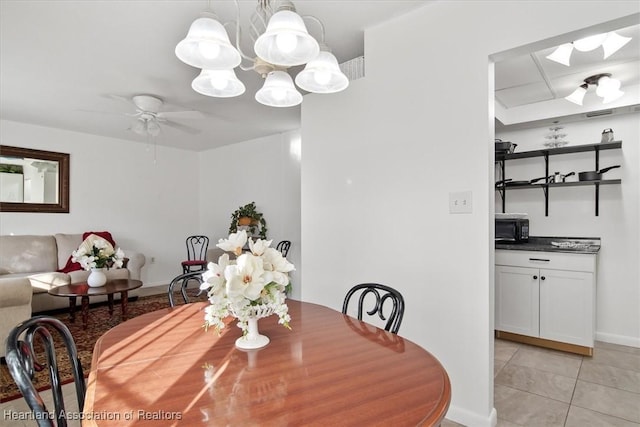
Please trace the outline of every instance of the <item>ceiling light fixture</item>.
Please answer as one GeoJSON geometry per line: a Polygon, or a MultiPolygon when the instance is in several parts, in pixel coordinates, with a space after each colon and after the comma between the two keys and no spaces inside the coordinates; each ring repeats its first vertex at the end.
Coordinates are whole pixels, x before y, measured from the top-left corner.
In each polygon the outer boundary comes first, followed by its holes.
{"type": "Polygon", "coordinates": [[[591,51],[601,46],[603,47],[604,54],[603,59],[606,59],[625,45],[633,38],[629,37],[623,37],[614,32],[598,34],[574,41],[574,42],[561,45],[549,55],[545,58],[557,62],[566,66],[570,66],[570,59],[573,49],[583,52],[591,51]]]}
{"type": "Polygon", "coordinates": [[[155,137],[159,135],[160,131],[160,127],[156,119],[151,116],[147,116],[143,114],[136,121],[132,126],[131,130],[137,134],[144,136],[148,134],[155,137]]]}
{"type": "Polygon", "coordinates": [[[596,94],[603,98],[603,104],[611,102],[619,98],[624,95],[624,92],[620,90],[621,83],[619,80],[611,78],[611,73],[603,73],[587,77],[581,85],[573,92],[565,98],[567,100],[578,105],[583,105],[583,101],[588,89],[589,85],[597,85],[596,94]]]}
{"type": "Polygon", "coordinates": [[[234,0],[237,14],[236,20],[222,24],[213,12],[205,12],[193,22],[185,39],[178,43],[175,50],[176,56],[185,63],[202,70],[192,83],[192,88],[203,95],[222,98],[239,96],[245,92],[245,86],[237,77],[233,69],[237,67],[244,71],[253,70],[265,80],[263,87],[255,95],[255,99],[262,104],[275,107],[289,107],[302,103],[302,95],[296,88],[287,70],[291,67],[306,64],[305,69],[296,76],[295,83],[305,91],[316,93],[334,93],[346,89],[349,83],[348,78],[341,72],[336,58],[324,43],[324,26],[318,18],[309,15],[299,16],[292,2],[288,0],[280,0],[274,14],[270,0],[258,0],[258,4],[250,19],[249,31],[255,55],[247,55],[240,47],[241,34],[239,0],[234,0]],[[304,23],[304,19],[315,21],[320,28],[320,43],[310,35],[304,23]],[[235,25],[235,48],[230,42],[225,26],[235,25]],[[242,64],[243,59],[251,64],[246,66],[242,64]]]}

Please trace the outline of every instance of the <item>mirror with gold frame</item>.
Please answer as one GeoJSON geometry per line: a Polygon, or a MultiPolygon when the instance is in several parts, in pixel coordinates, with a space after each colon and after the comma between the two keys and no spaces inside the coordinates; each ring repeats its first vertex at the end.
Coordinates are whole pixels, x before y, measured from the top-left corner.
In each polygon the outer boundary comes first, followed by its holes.
{"type": "Polygon", "coordinates": [[[70,154],[0,145],[0,212],[26,212],[69,213],[69,172],[70,154]]]}

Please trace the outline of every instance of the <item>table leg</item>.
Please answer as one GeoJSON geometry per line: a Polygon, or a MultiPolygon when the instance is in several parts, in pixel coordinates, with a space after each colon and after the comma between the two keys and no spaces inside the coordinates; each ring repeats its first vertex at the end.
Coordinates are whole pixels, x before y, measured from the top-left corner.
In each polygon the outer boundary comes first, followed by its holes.
{"type": "Polygon", "coordinates": [[[76,301],[76,297],[69,297],[69,314],[70,322],[73,323],[75,322],[75,315],[76,301]]]}
{"type": "Polygon", "coordinates": [[[108,311],[110,316],[114,315],[113,314],[114,307],[113,302],[114,299],[113,294],[108,294],[108,311]]]}
{"type": "Polygon", "coordinates": [[[123,321],[127,320],[127,316],[128,298],[128,292],[126,291],[122,291],[121,294],[121,303],[122,319],[123,321]]]}
{"type": "Polygon", "coordinates": [[[89,302],[89,297],[87,296],[82,296],[81,301],[81,311],[82,315],[83,329],[87,329],[88,322],[89,302]]]}

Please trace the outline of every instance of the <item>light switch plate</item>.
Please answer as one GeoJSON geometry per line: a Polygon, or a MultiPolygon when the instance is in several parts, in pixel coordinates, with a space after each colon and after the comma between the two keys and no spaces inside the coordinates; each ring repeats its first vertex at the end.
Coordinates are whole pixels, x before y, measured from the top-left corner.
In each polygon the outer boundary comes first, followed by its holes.
{"type": "Polygon", "coordinates": [[[449,193],[449,212],[453,214],[460,213],[472,213],[472,192],[470,191],[461,192],[449,193]]]}

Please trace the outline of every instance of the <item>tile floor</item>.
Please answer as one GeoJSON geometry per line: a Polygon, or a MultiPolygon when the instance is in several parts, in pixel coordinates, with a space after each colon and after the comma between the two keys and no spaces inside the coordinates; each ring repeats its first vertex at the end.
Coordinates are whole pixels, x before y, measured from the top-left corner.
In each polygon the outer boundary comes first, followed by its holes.
{"type": "Polygon", "coordinates": [[[601,426],[640,427],[640,348],[629,347],[597,342],[592,358],[496,339],[494,363],[494,406],[497,410],[499,427],[524,426],[559,426],[576,427],[601,426]]]}

